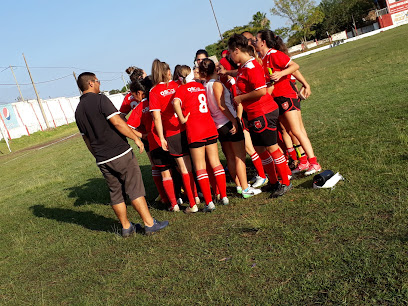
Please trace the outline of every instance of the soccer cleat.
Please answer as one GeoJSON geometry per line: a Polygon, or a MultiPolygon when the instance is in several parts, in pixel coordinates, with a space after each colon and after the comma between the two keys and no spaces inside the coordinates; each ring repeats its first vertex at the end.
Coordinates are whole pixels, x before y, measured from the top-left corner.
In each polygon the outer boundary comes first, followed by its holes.
{"type": "Polygon", "coordinates": [[[268,182],[268,178],[263,178],[259,176],[256,176],[256,178],[255,182],[250,186],[254,188],[259,188],[267,184],[268,182]]]}
{"type": "Polygon", "coordinates": [[[195,197],[195,202],[197,205],[201,203],[201,201],[199,197],[195,197]]]}
{"type": "Polygon", "coordinates": [[[177,204],[169,208],[169,211],[174,212],[179,212],[180,210],[179,205],[177,204]]]}
{"type": "Polygon", "coordinates": [[[145,226],[145,234],[147,235],[151,235],[164,228],[169,225],[169,222],[167,221],[158,221],[154,219],[153,220],[154,222],[152,226],[151,227],[145,226]]]}
{"type": "Polygon", "coordinates": [[[242,191],[242,195],[244,199],[249,198],[259,194],[263,192],[259,189],[256,189],[252,187],[248,187],[247,189],[243,190],[242,191]]]}
{"type": "Polygon", "coordinates": [[[187,207],[184,212],[188,214],[193,213],[194,213],[198,212],[198,208],[197,205],[192,206],[194,207],[187,207]]]}
{"type": "Polygon", "coordinates": [[[306,172],[305,171],[305,176],[309,176],[310,175],[321,171],[322,169],[320,165],[321,164],[315,163],[317,164],[310,164],[310,165],[306,172]]]}
{"type": "Polygon", "coordinates": [[[241,186],[237,186],[236,189],[236,190],[238,194],[242,194],[242,187],[241,186]]]}
{"type": "Polygon", "coordinates": [[[292,169],[292,174],[297,174],[308,170],[310,166],[310,163],[308,162],[304,163],[300,163],[293,171],[292,169]]]}
{"type": "Polygon", "coordinates": [[[177,199],[177,204],[179,205],[183,204],[183,200],[180,198],[177,199]]]}
{"type": "Polygon", "coordinates": [[[229,199],[226,197],[225,197],[221,199],[222,204],[224,205],[228,205],[229,203],[229,199]]]}
{"type": "Polygon", "coordinates": [[[276,198],[282,196],[286,193],[291,190],[293,186],[291,182],[289,185],[286,185],[280,184],[279,188],[274,192],[271,195],[272,198],[276,198]]]}
{"type": "Polygon", "coordinates": [[[211,212],[215,210],[216,208],[213,202],[211,201],[209,204],[204,207],[203,211],[206,212],[211,212]]]}

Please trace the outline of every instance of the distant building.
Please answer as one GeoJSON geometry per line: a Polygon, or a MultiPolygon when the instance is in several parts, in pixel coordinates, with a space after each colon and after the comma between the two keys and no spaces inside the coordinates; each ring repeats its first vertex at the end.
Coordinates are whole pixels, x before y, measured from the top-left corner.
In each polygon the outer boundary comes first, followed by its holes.
{"type": "Polygon", "coordinates": [[[408,0],[374,0],[378,8],[376,12],[379,24],[380,24],[381,28],[393,25],[398,25],[408,23],[408,0]]]}

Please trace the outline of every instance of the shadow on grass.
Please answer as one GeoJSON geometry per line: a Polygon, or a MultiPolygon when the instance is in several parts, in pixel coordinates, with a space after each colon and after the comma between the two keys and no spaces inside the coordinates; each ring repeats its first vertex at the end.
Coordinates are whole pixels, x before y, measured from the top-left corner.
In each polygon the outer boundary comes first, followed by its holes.
{"type": "Polygon", "coordinates": [[[84,184],[80,186],[75,186],[64,189],[70,191],[67,197],[73,198],[77,198],[73,206],[80,206],[90,204],[98,204],[109,205],[110,201],[109,194],[106,182],[105,182],[104,178],[91,178],[84,184]]]}
{"type": "Polygon", "coordinates": [[[30,209],[35,216],[41,218],[45,218],[63,222],[76,224],[88,229],[96,231],[101,231],[112,232],[114,228],[118,226],[118,221],[114,219],[95,214],[94,212],[90,211],[80,212],[82,211],[75,211],[70,209],[56,208],[48,208],[43,205],[35,205],[30,207],[30,209]]]}
{"type": "Polygon", "coordinates": [[[313,177],[309,177],[311,178],[306,181],[296,186],[296,188],[305,189],[312,189],[313,187],[313,177]]]}

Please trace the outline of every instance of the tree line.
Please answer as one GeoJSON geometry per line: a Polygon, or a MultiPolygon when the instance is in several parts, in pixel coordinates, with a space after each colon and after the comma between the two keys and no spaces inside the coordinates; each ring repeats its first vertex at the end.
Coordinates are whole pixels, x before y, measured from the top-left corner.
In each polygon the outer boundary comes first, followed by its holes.
{"type": "MultiPolygon", "coordinates": [[[[371,24],[376,20],[375,13],[379,0],[322,0],[317,6],[313,0],[274,0],[274,6],[270,10],[271,14],[285,18],[288,26],[277,28],[273,31],[287,41],[288,47],[295,45],[314,39],[323,39],[328,37],[328,34],[334,34],[345,30],[348,31],[371,24]]],[[[210,56],[215,55],[219,57],[222,51],[226,49],[228,40],[234,33],[240,33],[247,31],[255,35],[259,30],[266,29],[270,29],[271,23],[266,17],[266,13],[258,12],[252,16],[252,20],[247,24],[242,26],[237,26],[223,33],[223,39],[205,47],[210,56]]]]}

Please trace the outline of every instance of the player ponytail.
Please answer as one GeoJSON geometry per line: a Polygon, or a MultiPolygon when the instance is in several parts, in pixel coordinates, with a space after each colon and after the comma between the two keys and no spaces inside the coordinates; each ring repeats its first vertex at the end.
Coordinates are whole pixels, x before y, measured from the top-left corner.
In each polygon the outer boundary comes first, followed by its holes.
{"type": "Polygon", "coordinates": [[[195,78],[193,76],[191,79],[190,75],[192,74],[192,71],[190,67],[186,65],[178,65],[177,69],[175,69],[175,73],[173,79],[176,80],[180,81],[182,85],[183,85],[189,82],[195,78]]]}
{"type": "Polygon", "coordinates": [[[205,78],[206,78],[214,74],[215,70],[216,67],[214,62],[210,59],[207,58],[202,61],[199,66],[199,71],[200,77],[205,78]]]}
{"type": "Polygon", "coordinates": [[[262,30],[258,32],[258,33],[263,41],[265,41],[268,48],[272,48],[276,50],[280,51],[286,54],[287,55],[289,55],[288,49],[282,39],[273,32],[274,31],[268,30],[262,30]]]}
{"type": "Polygon", "coordinates": [[[151,72],[152,72],[152,79],[153,85],[156,85],[162,82],[168,83],[169,81],[169,74],[170,68],[168,64],[164,62],[161,62],[158,58],[153,61],[151,72]]]}

